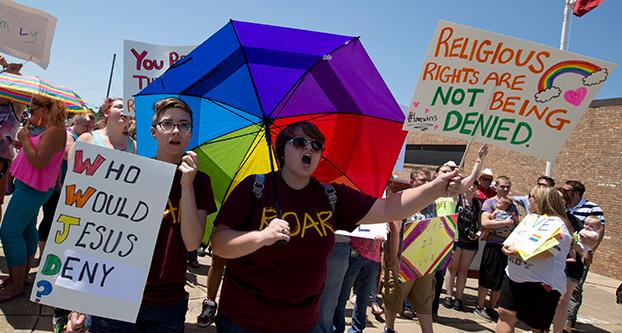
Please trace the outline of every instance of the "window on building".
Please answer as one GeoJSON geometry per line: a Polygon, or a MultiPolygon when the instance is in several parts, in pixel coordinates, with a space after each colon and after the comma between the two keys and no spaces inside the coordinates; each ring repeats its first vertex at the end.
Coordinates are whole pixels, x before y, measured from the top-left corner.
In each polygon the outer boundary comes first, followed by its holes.
{"type": "Polygon", "coordinates": [[[466,145],[455,145],[433,144],[406,144],[405,163],[423,165],[438,166],[450,160],[454,161],[459,164],[463,156],[466,149],[466,145]]]}

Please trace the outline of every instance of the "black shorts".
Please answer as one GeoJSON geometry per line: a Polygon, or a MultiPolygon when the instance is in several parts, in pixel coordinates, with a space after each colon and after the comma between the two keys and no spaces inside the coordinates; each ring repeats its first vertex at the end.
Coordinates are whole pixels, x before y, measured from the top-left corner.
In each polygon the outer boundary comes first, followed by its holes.
{"type": "Polygon", "coordinates": [[[456,248],[460,248],[464,250],[477,251],[479,247],[479,243],[478,241],[466,242],[459,241],[454,243],[455,247],[456,248]]]}
{"type": "Polygon", "coordinates": [[[518,283],[513,281],[506,276],[504,280],[499,301],[499,307],[512,311],[517,312],[517,318],[525,323],[532,328],[540,330],[548,330],[553,320],[560,296],[560,293],[556,290],[551,290],[547,291],[542,283],[536,282],[530,282],[518,283]]]}
{"type": "Polygon", "coordinates": [[[506,255],[502,253],[502,245],[500,244],[486,243],[482,254],[482,258],[479,271],[479,286],[495,291],[499,291],[501,288],[503,283],[503,279],[508,260],[506,255]]]}

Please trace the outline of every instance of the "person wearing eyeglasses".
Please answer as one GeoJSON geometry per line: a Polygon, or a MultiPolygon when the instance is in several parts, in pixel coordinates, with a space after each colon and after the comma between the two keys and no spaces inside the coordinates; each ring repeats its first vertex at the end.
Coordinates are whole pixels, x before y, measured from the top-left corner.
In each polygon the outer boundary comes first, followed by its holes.
{"type": "MultiPolygon", "coordinates": [[[[192,136],[192,110],[182,100],[175,98],[165,98],[155,103],[152,121],[151,134],[157,142],[157,148],[155,159],[177,165],[163,217],[161,221],[142,301],[137,318],[136,324],[92,315],[92,323],[89,333],[123,333],[128,332],[179,333],[184,331],[186,314],[188,308],[189,294],[185,289],[186,281],[186,257],[188,251],[198,248],[203,238],[206,219],[207,215],[216,211],[216,206],[209,176],[197,170],[198,158],[194,151],[185,152],[192,136]]],[[[85,315],[72,311],[66,332],[84,332],[85,315]]]]}
{"type": "Polygon", "coordinates": [[[561,186],[561,191],[566,201],[567,212],[579,220],[582,226],[588,216],[595,216],[599,218],[601,222],[601,226],[599,229],[599,237],[596,246],[582,254],[582,260],[585,266],[583,274],[579,280],[577,285],[572,293],[568,310],[568,316],[566,328],[575,328],[578,312],[582,302],[583,285],[586,279],[591,264],[593,260],[594,253],[604,238],[605,232],[605,218],[604,213],[599,205],[583,197],[586,190],[585,185],[576,180],[568,180],[561,186]]]}
{"type": "Polygon", "coordinates": [[[221,293],[219,313],[216,322],[218,332],[320,332],[320,301],[327,270],[327,259],[335,243],[335,230],[353,231],[359,224],[379,223],[400,219],[413,214],[434,201],[438,197],[464,192],[462,184],[454,180],[458,175],[457,170],[441,176],[433,181],[386,198],[378,199],[341,184],[331,184],[337,197],[334,210],[322,184],[313,176],[324,150],[325,136],[310,122],[297,122],[287,126],[278,134],[275,145],[276,157],[281,169],[277,172],[265,174],[265,183],[258,198],[253,191],[256,177],[252,175],[244,179],[232,192],[222,206],[216,219],[212,242],[214,253],[228,260],[221,293]],[[282,218],[277,218],[271,178],[276,176],[282,218]],[[280,240],[288,242],[283,246],[274,243],[280,240]]]}
{"type": "Polygon", "coordinates": [[[15,189],[0,228],[0,237],[9,269],[9,274],[8,278],[0,280],[0,303],[24,295],[24,284],[29,282],[28,274],[33,263],[38,244],[38,238],[36,226],[36,218],[41,207],[49,198],[52,192],[59,173],[66,141],[64,125],[66,117],[66,112],[64,103],[40,97],[33,97],[31,105],[31,111],[39,119],[39,126],[47,128],[39,134],[34,136],[30,136],[30,119],[17,134],[17,138],[21,145],[21,149],[11,165],[10,171],[15,180],[15,189]]]}

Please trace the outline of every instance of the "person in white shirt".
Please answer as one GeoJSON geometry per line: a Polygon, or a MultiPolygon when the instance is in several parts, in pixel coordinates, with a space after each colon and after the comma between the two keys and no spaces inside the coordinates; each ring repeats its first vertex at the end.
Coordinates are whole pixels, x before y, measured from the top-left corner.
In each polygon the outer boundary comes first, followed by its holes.
{"type": "MultiPolygon", "coordinates": [[[[499,305],[499,313],[500,317],[496,329],[496,333],[506,333],[513,332],[517,320],[521,320],[531,327],[534,333],[547,331],[552,321],[560,296],[566,292],[565,262],[572,242],[572,237],[569,231],[572,227],[566,217],[564,203],[560,194],[551,186],[538,185],[531,190],[529,197],[529,204],[532,212],[539,215],[535,223],[539,224],[538,231],[544,228],[561,229],[558,245],[525,261],[518,254],[515,242],[509,241],[503,246],[502,251],[509,257],[506,271],[507,275],[503,283],[499,305]]],[[[528,223],[534,216],[530,216],[520,223],[528,223]]],[[[517,241],[525,238],[519,237],[517,241]]]]}

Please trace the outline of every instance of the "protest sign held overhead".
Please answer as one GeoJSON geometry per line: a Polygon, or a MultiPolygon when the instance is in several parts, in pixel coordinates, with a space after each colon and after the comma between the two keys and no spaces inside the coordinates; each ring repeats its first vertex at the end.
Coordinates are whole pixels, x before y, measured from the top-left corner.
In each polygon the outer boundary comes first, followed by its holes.
{"type": "Polygon", "coordinates": [[[594,97],[615,68],[614,64],[559,50],[551,47],[493,33],[445,21],[440,21],[435,32],[424,62],[404,126],[408,131],[424,131],[487,143],[531,155],[546,160],[554,160],[558,153],[594,97]]]}
{"type": "Polygon", "coordinates": [[[2,0],[0,3],[0,51],[4,52],[10,55],[39,64],[42,68],[47,69],[49,63],[51,46],[55,30],[57,19],[46,12],[19,4],[15,2],[2,0]]]}
{"type": "Polygon", "coordinates": [[[180,60],[197,46],[169,46],[139,42],[130,40],[124,40],[123,55],[124,89],[123,96],[126,103],[125,112],[129,115],[135,116],[135,106],[133,96],[152,82],[162,74],[170,67],[180,60]]]}
{"type": "Polygon", "coordinates": [[[78,309],[86,313],[129,322],[135,322],[141,302],[162,217],[175,170],[175,165],[77,141],[75,146],[73,159],[70,161],[66,179],[32,291],[31,300],[35,302],[67,309],[78,309]],[[154,192],[154,184],[158,185],[154,192]]]}

